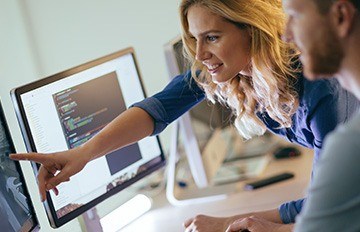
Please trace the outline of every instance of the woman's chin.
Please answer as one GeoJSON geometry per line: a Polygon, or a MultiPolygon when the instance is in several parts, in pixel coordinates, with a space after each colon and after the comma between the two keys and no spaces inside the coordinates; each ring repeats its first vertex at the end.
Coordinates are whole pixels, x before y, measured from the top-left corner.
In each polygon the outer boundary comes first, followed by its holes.
{"type": "Polygon", "coordinates": [[[225,84],[227,83],[235,77],[239,75],[236,75],[232,77],[231,78],[222,76],[223,77],[219,76],[212,76],[212,81],[217,84],[225,84]]]}

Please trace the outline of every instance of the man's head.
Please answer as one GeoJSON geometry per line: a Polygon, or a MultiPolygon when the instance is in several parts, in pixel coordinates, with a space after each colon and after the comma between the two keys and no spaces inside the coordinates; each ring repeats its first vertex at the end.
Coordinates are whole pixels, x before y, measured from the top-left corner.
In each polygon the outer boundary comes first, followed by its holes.
{"type": "MultiPolygon", "coordinates": [[[[320,13],[324,14],[328,13],[333,3],[337,1],[338,0],[312,0],[316,5],[320,13]]],[[[354,8],[360,9],[360,1],[358,0],[348,0],[356,7],[354,8]]]]}
{"type": "Polygon", "coordinates": [[[301,61],[303,62],[305,75],[310,79],[315,79],[328,76],[332,76],[340,71],[342,67],[344,59],[346,55],[346,47],[350,36],[354,28],[356,18],[358,18],[357,11],[359,7],[359,0],[283,0],[284,9],[288,16],[288,20],[285,35],[287,39],[293,41],[298,47],[301,52],[301,61]]]}

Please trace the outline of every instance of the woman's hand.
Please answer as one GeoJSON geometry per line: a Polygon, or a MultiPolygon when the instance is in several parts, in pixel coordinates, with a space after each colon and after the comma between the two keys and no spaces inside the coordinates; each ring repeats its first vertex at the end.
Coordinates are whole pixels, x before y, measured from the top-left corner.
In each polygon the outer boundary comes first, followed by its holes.
{"type": "Polygon", "coordinates": [[[276,223],[269,221],[265,219],[254,216],[250,216],[245,218],[234,221],[227,229],[226,232],[237,232],[241,231],[260,232],[291,232],[293,228],[293,224],[288,224],[290,225],[284,224],[276,223]]]}
{"type": "Polygon", "coordinates": [[[246,229],[247,224],[243,224],[254,222],[253,226],[250,231],[264,231],[268,232],[273,231],[279,231],[276,229],[284,229],[282,231],[291,231],[292,225],[285,225],[281,223],[282,221],[278,210],[277,208],[269,210],[236,215],[228,217],[214,217],[203,215],[197,215],[196,217],[188,219],[184,223],[185,231],[210,232],[224,231],[228,228],[229,231],[240,231],[235,229],[239,227],[246,229]],[[234,228],[235,230],[230,230],[234,228]]]}
{"type": "Polygon", "coordinates": [[[184,222],[185,232],[191,231],[204,232],[212,232],[225,231],[229,224],[235,220],[236,219],[232,219],[232,217],[221,217],[223,218],[218,217],[214,217],[203,215],[197,215],[196,217],[188,219],[184,222]]]}
{"type": "Polygon", "coordinates": [[[87,155],[83,154],[79,149],[75,148],[67,151],[46,154],[40,153],[27,153],[11,154],[9,158],[16,160],[29,160],[41,164],[37,177],[38,181],[38,185],[41,198],[41,202],[46,200],[46,191],[53,190],[57,196],[59,192],[56,186],[63,182],[69,181],[70,177],[81,171],[84,167],[90,160],[87,155]]]}

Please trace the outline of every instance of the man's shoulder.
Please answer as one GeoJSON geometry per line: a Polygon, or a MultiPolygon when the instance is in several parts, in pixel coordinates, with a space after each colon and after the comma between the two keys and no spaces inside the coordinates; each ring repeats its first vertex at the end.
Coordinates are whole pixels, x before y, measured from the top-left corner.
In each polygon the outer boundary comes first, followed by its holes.
{"type": "Polygon", "coordinates": [[[355,116],[346,123],[340,126],[339,127],[337,131],[338,131],[338,133],[343,135],[345,134],[349,134],[353,135],[355,134],[359,135],[357,138],[360,138],[360,116],[360,111],[359,111],[354,115],[355,116]]]}
{"type": "Polygon", "coordinates": [[[346,151],[354,151],[356,154],[360,149],[360,142],[359,144],[358,140],[360,137],[360,112],[357,112],[357,113],[352,119],[347,122],[343,124],[338,126],[335,131],[330,134],[326,139],[326,148],[331,151],[338,150],[340,147],[343,151],[343,155],[345,155],[346,151]]]}

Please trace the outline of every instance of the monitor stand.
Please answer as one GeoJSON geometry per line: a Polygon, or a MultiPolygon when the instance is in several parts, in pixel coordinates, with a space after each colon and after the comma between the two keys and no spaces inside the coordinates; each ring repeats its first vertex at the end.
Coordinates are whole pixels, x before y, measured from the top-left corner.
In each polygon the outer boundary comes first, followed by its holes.
{"type": "Polygon", "coordinates": [[[103,231],[101,226],[100,219],[100,218],[97,213],[96,207],[95,207],[91,209],[82,214],[80,218],[79,216],[79,220],[82,230],[82,231],[91,232],[99,231],[101,232],[103,231]]]}
{"type": "Polygon", "coordinates": [[[138,194],[111,212],[104,216],[105,217],[100,218],[95,207],[82,214],[82,215],[79,219],[82,231],[91,232],[114,232],[118,231],[142,215],[151,209],[152,204],[152,200],[148,197],[142,194],[138,194]]]}
{"type": "Polygon", "coordinates": [[[167,175],[166,195],[169,202],[173,205],[177,206],[197,204],[227,199],[228,195],[237,191],[235,184],[216,186],[210,186],[205,174],[204,165],[201,158],[202,157],[197,144],[194,132],[192,131],[189,113],[186,113],[174,123],[174,127],[172,131],[169,157],[167,175]],[[178,139],[180,134],[184,137],[185,151],[192,175],[195,181],[195,184],[181,188],[176,180],[176,168],[177,160],[181,154],[179,153],[178,146],[178,139]]]}

